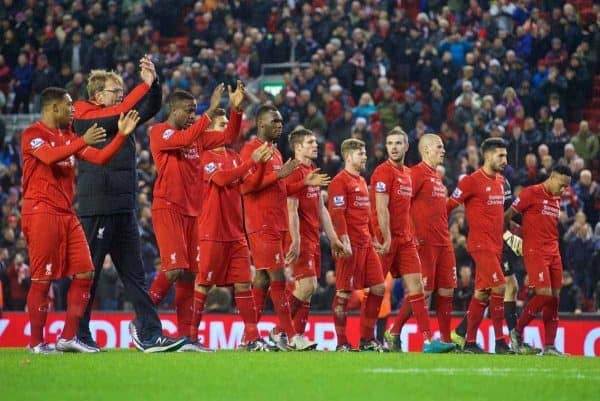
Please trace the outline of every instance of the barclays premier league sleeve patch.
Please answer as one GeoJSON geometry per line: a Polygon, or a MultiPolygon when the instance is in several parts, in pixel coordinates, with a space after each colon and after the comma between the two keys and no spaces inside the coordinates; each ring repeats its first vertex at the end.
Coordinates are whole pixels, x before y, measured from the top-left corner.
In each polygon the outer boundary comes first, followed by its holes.
{"type": "Polygon", "coordinates": [[[518,197],[516,198],[515,198],[512,204],[512,206],[517,207],[520,202],[520,198],[518,197]]]}
{"type": "Polygon", "coordinates": [[[216,172],[217,167],[216,163],[212,162],[211,162],[207,164],[206,164],[204,168],[205,172],[209,174],[212,174],[215,170],[216,172]]]}
{"type": "Polygon", "coordinates": [[[31,148],[35,150],[36,149],[43,145],[44,142],[43,139],[39,138],[35,138],[30,141],[31,148]]]}
{"type": "Polygon", "coordinates": [[[453,191],[452,195],[452,199],[453,198],[457,199],[461,197],[462,193],[462,191],[458,188],[457,188],[453,191]]]}
{"type": "Polygon", "coordinates": [[[333,205],[336,207],[340,207],[345,205],[345,201],[344,196],[334,196],[333,201],[333,205]]]}
{"type": "Polygon", "coordinates": [[[167,140],[176,132],[172,129],[169,129],[165,130],[162,136],[162,138],[165,140],[167,140]]]}
{"type": "Polygon", "coordinates": [[[375,191],[378,193],[384,193],[387,191],[387,187],[385,183],[381,181],[377,181],[375,187],[375,191]]]}

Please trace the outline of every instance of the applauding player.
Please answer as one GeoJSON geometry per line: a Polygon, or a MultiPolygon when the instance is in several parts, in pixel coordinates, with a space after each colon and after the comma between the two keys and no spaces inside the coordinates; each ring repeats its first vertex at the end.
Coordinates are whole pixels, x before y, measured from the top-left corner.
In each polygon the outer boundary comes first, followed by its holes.
{"type": "Polygon", "coordinates": [[[402,277],[407,293],[403,307],[399,311],[392,327],[385,333],[385,337],[392,351],[401,351],[400,334],[403,326],[410,316],[411,312],[415,315],[424,343],[423,351],[429,353],[447,352],[454,349],[454,344],[433,340],[425,300],[420,261],[410,221],[410,210],[413,186],[409,169],[404,166],[404,158],[408,148],[408,136],[399,126],[387,133],[386,144],[388,159],[376,168],[371,178],[371,187],[374,192],[372,203],[372,211],[375,230],[380,244],[379,251],[384,274],[391,273],[393,277],[402,277]]]}
{"type": "Polygon", "coordinates": [[[354,290],[370,288],[361,312],[360,327],[360,351],[368,351],[383,352],[383,348],[374,337],[374,330],[385,290],[383,273],[380,261],[375,250],[371,228],[369,195],[366,181],[360,174],[366,167],[367,156],[364,142],[356,139],[348,139],[342,142],[341,149],[345,164],[344,168],[332,181],[329,187],[329,209],[335,231],[350,255],[335,258],[336,274],[336,294],[332,307],[338,344],[336,350],[345,352],[353,350],[346,334],[348,300],[354,290]]]}
{"type": "Polygon", "coordinates": [[[318,286],[317,280],[320,275],[320,224],[323,227],[330,241],[334,254],[340,254],[345,252],[344,246],[334,231],[329,213],[322,200],[320,186],[327,185],[329,180],[326,175],[317,173],[319,170],[314,168],[312,163],[317,157],[318,146],[316,136],[312,131],[301,128],[295,130],[290,133],[288,142],[294,153],[294,158],[302,164],[285,180],[292,184],[299,181],[304,181],[307,185],[300,192],[288,196],[289,227],[288,250],[286,257],[286,264],[291,265],[295,281],[295,289],[289,298],[291,314],[297,335],[292,338],[291,344],[296,350],[316,348],[317,344],[307,340],[304,334],[310,308],[310,298],[318,286]]]}
{"type": "Polygon", "coordinates": [[[501,174],[507,164],[507,152],[505,142],[499,138],[487,138],[480,147],[485,161],[480,169],[462,179],[447,202],[448,214],[459,205],[464,203],[469,227],[467,246],[476,266],[475,292],[467,313],[467,336],[463,351],[470,353],[485,353],[475,342],[478,328],[488,305],[496,339],[495,352],[499,354],[508,354],[512,352],[506,343],[503,333],[505,279],[501,265],[504,225],[504,178],[501,174]]]}
{"type": "Polygon", "coordinates": [[[535,295],[527,304],[515,327],[510,334],[512,346],[516,353],[527,353],[528,348],[523,342],[523,330],[536,314],[541,311],[545,329],[544,355],[564,356],[554,345],[558,322],[558,306],[559,294],[562,283],[562,264],[559,249],[558,222],[560,210],[560,194],[571,184],[571,170],[563,165],[553,168],[548,179],[542,183],[525,188],[514,201],[512,207],[505,212],[505,220],[508,225],[516,214],[521,213],[523,217],[522,225],[523,239],[523,251],[525,267],[529,278],[529,284],[535,288],[535,295]]]}
{"type": "MultiPolygon", "coordinates": [[[[223,84],[218,85],[211,97],[210,106],[206,113],[197,120],[195,114],[196,102],[191,93],[179,90],[173,92],[168,101],[170,111],[166,122],[154,125],[150,130],[150,146],[157,169],[157,177],[154,189],[153,214],[153,223],[161,258],[161,271],[157,276],[149,290],[150,296],[155,305],[159,304],[165,296],[172,284],[176,282],[175,302],[177,310],[179,336],[189,336],[191,328],[194,276],[197,272],[199,259],[198,218],[202,208],[202,168],[200,164],[203,150],[219,147],[234,140],[239,133],[242,112],[238,109],[245,96],[243,85],[239,81],[235,93],[228,87],[231,106],[231,122],[226,132],[208,132],[215,111],[218,107],[224,88],[223,84]]],[[[181,351],[203,351],[200,344],[185,344],[181,351]]]]}
{"type": "Polygon", "coordinates": [[[284,164],[280,153],[272,144],[280,137],[283,126],[283,120],[278,110],[272,106],[262,106],[257,112],[256,120],[257,130],[257,137],[245,145],[241,152],[242,161],[248,161],[255,150],[266,143],[268,149],[272,151],[272,157],[265,163],[261,163],[244,181],[241,187],[244,198],[245,226],[253,261],[256,269],[253,292],[259,321],[269,288],[274,308],[279,320],[279,325],[284,331],[273,338],[278,348],[284,352],[290,349],[288,338],[293,337],[296,333],[290,314],[289,304],[285,291],[284,259],[283,242],[288,229],[287,206],[287,196],[301,190],[304,186],[303,180],[291,186],[286,184],[283,179],[290,175],[301,163],[297,160],[290,160],[284,164]]]}
{"type": "Polygon", "coordinates": [[[32,282],[27,299],[31,328],[31,338],[29,348],[32,353],[46,354],[58,351],[73,352],[100,352],[99,348],[86,345],[76,337],[77,327],[86,307],[94,274],[94,268],[84,232],[79,221],[72,208],[75,167],[75,157],[97,164],[105,164],[115,155],[139,121],[138,112],[131,111],[118,119],[118,133],[110,143],[100,151],[88,145],[101,144],[106,138],[106,131],[94,124],[79,138],[69,130],[74,111],[73,102],[70,96],[64,89],[49,87],[41,93],[42,118],[22,133],[23,175],[23,187],[24,199],[22,209],[23,231],[28,243],[32,272],[32,282]],[[47,317],[49,288],[52,280],[65,277],[73,277],[67,297],[67,314],[64,328],[54,350],[43,341],[43,332],[47,317]]]}

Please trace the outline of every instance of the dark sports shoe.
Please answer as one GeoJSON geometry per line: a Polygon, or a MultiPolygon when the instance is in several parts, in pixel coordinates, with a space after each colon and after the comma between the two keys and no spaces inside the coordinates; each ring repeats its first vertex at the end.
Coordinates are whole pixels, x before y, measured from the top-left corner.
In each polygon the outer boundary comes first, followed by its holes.
{"type": "Polygon", "coordinates": [[[384,338],[390,352],[394,352],[399,353],[403,352],[402,349],[402,343],[400,337],[400,335],[396,334],[392,334],[389,329],[384,332],[384,338]]]}
{"type": "Polygon", "coordinates": [[[128,326],[128,330],[131,338],[132,338],[132,342],[136,348],[140,351],[144,352],[144,346],[143,348],[142,342],[139,337],[139,333],[135,324],[133,320],[129,322],[128,326]]]}
{"type": "Polygon", "coordinates": [[[522,349],[524,345],[522,337],[522,334],[517,331],[516,329],[511,329],[510,334],[511,346],[515,353],[521,354],[522,353],[522,349]]]}
{"type": "Polygon", "coordinates": [[[486,354],[486,353],[477,343],[473,342],[466,342],[463,348],[463,353],[474,354],[486,354]]]}
{"type": "Polygon", "coordinates": [[[99,347],[99,346],[95,340],[91,337],[85,337],[83,338],[78,338],[80,342],[92,348],[96,348],[100,350],[100,352],[107,352],[107,350],[99,347]]]}
{"type": "Polygon", "coordinates": [[[274,352],[279,350],[275,346],[275,350],[261,338],[254,341],[251,341],[247,343],[243,343],[239,345],[238,349],[247,351],[248,352],[274,352]]]}
{"type": "Polygon", "coordinates": [[[377,340],[373,338],[374,339],[366,340],[361,339],[360,342],[359,348],[359,352],[385,352],[384,348],[383,347],[377,340]]]}
{"type": "Polygon", "coordinates": [[[507,345],[505,340],[498,340],[500,341],[496,341],[495,348],[495,353],[501,355],[513,355],[516,353],[507,345]]]}
{"type": "Polygon", "coordinates": [[[173,338],[161,335],[159,335],[150,340],[146,342],[140,343],[144,353],[169,352],[176,351],[189,341],[185,337],[177,338],[173,338]]]}
{"type": "Polygon", "coordinates": [[[337,346],[336,349],[337,352],[356,352],[356,351],[349,343],[345,343],[337,346]]]}

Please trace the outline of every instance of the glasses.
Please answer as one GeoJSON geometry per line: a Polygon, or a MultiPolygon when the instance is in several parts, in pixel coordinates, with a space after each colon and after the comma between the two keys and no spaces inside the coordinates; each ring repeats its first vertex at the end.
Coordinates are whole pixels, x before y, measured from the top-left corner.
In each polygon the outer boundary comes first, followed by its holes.
{"type": "Polygon", "coordinates": [[[124,92],[124,90],[120,88],[116,89],[104,89],[103,91],[109,92],[117,95],[119,94],[123,94],[124,92]]]}

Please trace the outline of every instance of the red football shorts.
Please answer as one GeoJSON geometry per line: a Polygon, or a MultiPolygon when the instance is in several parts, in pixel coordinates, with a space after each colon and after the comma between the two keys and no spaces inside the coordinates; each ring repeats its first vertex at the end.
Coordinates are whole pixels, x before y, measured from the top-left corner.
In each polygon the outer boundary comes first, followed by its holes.
{"type": "Polygon", "coordinates": [[[94,270],[86,237],[78,218],[74,215],[59,215],[47,213],[38,213],[22,216],[22,229],[28,244],[32,280],[52,280],[94,270]]]}
{"type": "Polygon", "coordinates": [[[351,291],[370,287],[384,282],[384,277],[383,272],[379,258],[373,246],[364,248],[352,247],[352,255],[346,258],[335,258],[336,274],[336,289],[342,291],[351,291]]]}
{"type": "Polygon", "coordinates": [[[152,219],[161,259],[161,269],[165,271],[177,269],[184,269],[193,272],[198,272],[199,252],[199,233],[198,218],[193,216],[187,216],[169,209],[157,209],[152,211],[152,219]]]}
{"type": "MultiPolygon", "coordinates": [[[[291,266],[293,274],[295,280],[299,280],[305,278],[316,277],[320,277],[321,271],[321,257],[319,244],[311,243],[307,241],[301,241],[300,248],[300,254],[297,260],[293,262],[291,266]]],[[[289,250],[290,240],[288,235],[284,242],[284,250],[286,254],[289,250]]]]}
{"type": "Polygon", "coordinates": [[[560,254],[547,254],[540,252],[531,252],[524,255],[524,262],[529,281],[529,286],[537,288],[545,288],[560,289],[562,286],[562,278],[563,268],[560,254]]]}
{"type": "Polygon", "coordinates": [[[200,284],[209,286],[214,285],[221,286],[232,285],[236,283],[247,283],[252,282],[252,274],[251,270],[248,246],[246,240],[242,239],[237,241],[223,242],[200,240],[200,255],[199,272],[197,278],[200,284]]]}
{"type": "Polygon", "coordinates": [[[505,280],[501,263],[502,263],[502,254],[497,252],[484,250],[482,251],[471,252],[471,256],[475,263],[475,290],[484,290],[505,284],[505,280]]]}
{"type": "Polygon", "coordinates": [[[417,247],[421,265],[424,287],[425,291],[433,291],[439,288],[457,288],[455,254],[452,245],[442,246],[433,246],[424,244],[417,247]]]}
{"type": "Polygon", "coordinates": [[[416,246],[412,239],[408,240],[397,237],[392,237],[390,248],[388,252],[384,255],[380,255],[381,263],[383,270],[383,276],[385,277],[389,271],[394,278],[396,278],[408,274],[421,273],[421,264],[416,246]]]}
{"type": "Polygon", "coordinates": [[[278,270],[283,268],[285,263],[284,242],[286,232],[261,231],[248,234],[248,239],[253,262],[256,269],[259,270],[278,270]]]}

